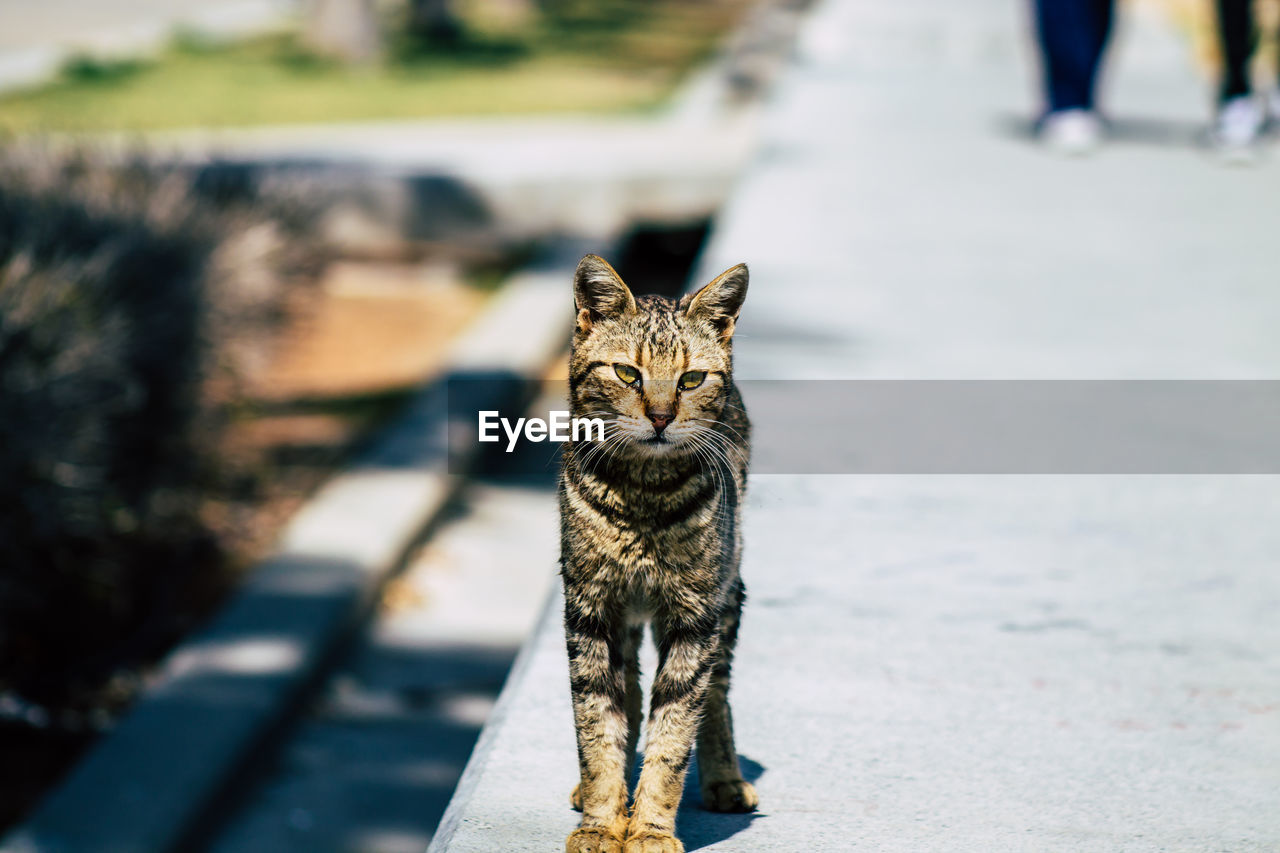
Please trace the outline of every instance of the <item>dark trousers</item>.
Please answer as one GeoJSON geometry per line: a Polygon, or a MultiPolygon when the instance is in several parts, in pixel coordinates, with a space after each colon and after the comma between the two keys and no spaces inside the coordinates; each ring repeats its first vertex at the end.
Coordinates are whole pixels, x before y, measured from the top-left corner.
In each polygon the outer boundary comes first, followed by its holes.
{"type": "Polygon", "coordinates": [[[1222,100],[1251,94],[1249,67],[1257,44],[1257,33],[1251,0],[1217,0],[1218,21],[1224,66],[1220,96],[1222,100]]]}
{"type": "Polygon", "coordinates": [[[1076,108],[1093,109],[1095,85],[1104,50],[1110,33],[1114,11],[1114,0],[1035,0],[1037,30],[1043,62],[1048,109],[1054,111],[1076,108]]]}

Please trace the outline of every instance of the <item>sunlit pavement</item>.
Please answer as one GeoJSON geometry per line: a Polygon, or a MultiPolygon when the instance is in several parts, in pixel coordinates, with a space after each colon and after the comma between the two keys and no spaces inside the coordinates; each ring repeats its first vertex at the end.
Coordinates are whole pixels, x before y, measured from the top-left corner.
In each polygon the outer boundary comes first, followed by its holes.
{"type": "Polygon", "coordinates": [[[424,850],[449,799],[520,644],[544,606],[558,548],[554,491],[524,483],[499,482],[470,488],[419,555],[389,590],[380,613],[320,696],[229,811],[209,849],[231,853],[345,850],[384,853],[424,850]]]}
{"type": "MultiPolygon", "coordinates": [[[[679,831],[689,851],[881,850],[1260,851],[1280,848],[1280,695],[1279,480],[1262,476],[827,476],[756,476],[749,497],[744,568],[749,593],[733,693],[740,752],[762,798],[756,816],[712,816],[687,796],[679,831]]],[[[1280,303],[1273,248],[1280,226],[1274,157],[1251,169],[1226,169],[1198,145],[1210,87],[1193,69],[1182,40],[1144,8],[1126,17],[1109,75],[1114,141],[1091,160],[1058,160],[1029,141],[1033,68],[1022,5],[996,0],[925,0],[909,3],[822,3],[809,21],[794,67],[774,96],[759,157],[724,210],[702,267],[707,275],[743,259],[752,265],[752,288],[740,327],[738,373],[752,378],[1079,378],[1102,379],[1269,378],[1280,372],[1280,303]]],[[[577,776],[563,643],[554,611],[538,631],[437,838],[433,851],[558,850],[577,820],[566,801],[577,776]]]]}

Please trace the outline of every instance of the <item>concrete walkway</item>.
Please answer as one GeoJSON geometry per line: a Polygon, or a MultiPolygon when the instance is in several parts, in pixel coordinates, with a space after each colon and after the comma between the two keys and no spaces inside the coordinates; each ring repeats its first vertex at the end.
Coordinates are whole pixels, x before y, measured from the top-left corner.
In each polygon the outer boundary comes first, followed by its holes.
{"type": "MultiPolygon", "coordinates": [[[[1280,849],[1280,525],[1280,479],[1260,476],[829,476],[756,476],[749,495],[744,572],[749,592],[733,693],[742,762],[762,797],[755,816],[712,815],[687,796],[678,829],[689,851],[1267,851],[1280,849]]],[[[798,56],[765,118],[764,149],[726,207],[703,263],[704,277],[737,261],[750,262],[754,281],[740,329],[738,374],[755,378],[1274,378],[1280,375],[1277,166],[1226,170],[1195,146],[1209,87],[1193,70],[1180,39],[1142,7],[1125,20],[1110,77],[1118,140],[1092,161],[1058,161],[1027,143],[1024,120],[1034,105],[1023,7],[1007,0],[828,0],[810,17],[798,56]]],[[[552,611],[527,645],[433,844],[432,851],[558,851],[578,818],[566,803],[577,774],[559,613],[552,611]]]]}

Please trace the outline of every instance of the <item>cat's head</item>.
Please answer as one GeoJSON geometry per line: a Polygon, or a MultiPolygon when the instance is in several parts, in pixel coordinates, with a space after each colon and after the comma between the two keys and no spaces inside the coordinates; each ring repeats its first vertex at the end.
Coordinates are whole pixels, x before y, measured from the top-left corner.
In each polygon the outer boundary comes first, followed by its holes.
{"type": "Polygon", "coordinates": [[[735,322],[747,293],[748,273],[746,265],[733,266],[696,292],[676,301],[657,296],[635,297],[607,261],[589,254],[580,263],[574,277],[574,297],[577,314],[570,368],[571,397],[575,417],[597,417],[606,421],[606,441],[614,443],[623,451],[652,457],[680,450],[689,452],[711,440],[706,434],[721,417],[732,380],[732,338],[735,322]]]}

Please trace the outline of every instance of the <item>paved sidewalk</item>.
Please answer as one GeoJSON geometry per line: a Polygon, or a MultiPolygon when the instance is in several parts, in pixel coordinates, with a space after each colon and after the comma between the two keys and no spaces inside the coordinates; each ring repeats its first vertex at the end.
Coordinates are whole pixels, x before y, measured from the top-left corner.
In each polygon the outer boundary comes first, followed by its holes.
{"type": "MultiPolygon", "coordinates": [[[[748,502],[744,572],[749,592],[733,693],[740,752],[763,803],[755,816],[713,816],[687,797],[679,831],[689,851],[1272,851],[1280,848],[1280,575],[1280,479],[1273,477],[841,476],[756,476],[748,502]]],[[[1142,7],[1126,18],[1110,76],[1118,140],[1091,161],[1059,161],[1027,143],[1024,120],[1033,106],[1024,9],[1006,0],[829,0],[809,20],[797,59],[766,114],[764,150],[724,210],[702,268],[705,275],[745,259],[754,282],[740,328],[739,374],[755,378],[1273,378],[1280,374],[1280,306],[1275,249],[1280,222],[1274,161],[1249,170],[1223,168],[1195,146],[1208,92],[1178,38],[1142,7]]],[[[555,611],[527,646],[441,827],[432,851],[558,851],[577,818],[566,802],[577,775],[563,643],[555,611]]]]}

